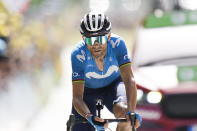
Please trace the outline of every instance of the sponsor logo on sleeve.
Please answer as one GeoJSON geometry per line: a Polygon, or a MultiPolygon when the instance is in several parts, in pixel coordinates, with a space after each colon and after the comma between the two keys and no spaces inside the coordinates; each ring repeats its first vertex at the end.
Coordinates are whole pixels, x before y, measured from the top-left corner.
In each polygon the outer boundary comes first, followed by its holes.
{"type": "Polygon", "coordinates": [[[115,42],[115,44],[113,40],[111,40],[111,44],[114,49],[116,45],[118,47],[120,43],[120,38],[118,38],[115,42]]]}
{"type": "Polygon", "coordinates": [[[85,53],[82,49],[81,52],[80,56],[79,54],[77,55],[76,56],[78,60],[82,62],[85,61],[85,53]]]}
{"type": "Polygon", "coordinates": [[[76,72],[73,72],[72,75],[74,77],[78,77],[80,75],[76,72]]]}
{"type": "Polygon", "coordinates": [[[130,59],[129,58],[129,56],[127,54],[124,56],[124,60],[130,59]]]}

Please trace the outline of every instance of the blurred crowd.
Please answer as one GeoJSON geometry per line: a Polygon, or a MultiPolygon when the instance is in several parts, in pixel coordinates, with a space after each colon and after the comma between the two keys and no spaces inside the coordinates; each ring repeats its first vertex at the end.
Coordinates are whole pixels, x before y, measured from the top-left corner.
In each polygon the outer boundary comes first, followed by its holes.
{"type": "Polygon", "coordinates": [[[23,74],[25,74],[27,79],[31,81],[32,85],[39,93],[48,91],[45,89],[49,89],[57,86],[59,81],[62,74],[62,70],[60,58],[61,51],[64,44],[64,32],[62,28],[57,24],[57,18],[49,18],[45,21],[37,20],[33,20],[26,23],[23,15],[19,13],[11,13],[7,11],[3,4],[0,1],[0,95],[2,91],[9,91],[9,88],[17,88],[15,87],[9,87],[10,83],[12,83],[12,79],[19,77],[23,74]]]}
{"type": "Polygon", "coordinates": [[[8,11],[4,5],[0,0],[0,117],[0,131],[19,130],[25,130],[26,125],[39,111],[39,110],[45,106],[53,89],[60,87],[62,74],[62,62],[61,58],[62,52],[65,46],[65,32],[64,27],[60,24],[61,20],[58,20],[63,17],[58,16],[47,16],[43,19],[32,19],[26,18],[25,14],[18,12],[12,12],[8,11]]]}

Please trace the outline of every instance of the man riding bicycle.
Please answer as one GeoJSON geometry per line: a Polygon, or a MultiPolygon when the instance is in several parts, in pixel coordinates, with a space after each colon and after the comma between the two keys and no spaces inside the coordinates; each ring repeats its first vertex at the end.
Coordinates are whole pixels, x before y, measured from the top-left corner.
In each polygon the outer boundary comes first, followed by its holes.
{"type": "MultiPolygon", "coordinates": [[[[131,61],[127,53],[127,49],[124,41],[121,37],[110,32],[111,28],[111,24],[107,16],[100,12],[90,12],[85,15],[80,24],[80,32],[82,35],[83,40],[79,42],[72,52],[71,56],[72,66],[72,73],[73,95],[73,103],[72,112],[75,116],[77,118],[85,117],[90,123],[83,123],[74,125],[73,131],[94,131],[96,127],[98,131],[106,129],[109,123],[96,116],[96,107],[95,103],[97,99],[101,99],[103,103],[111,113],[113,113],[116,118],[124,118],[126,117],[129,121],[128,115],[135,112],[136,104],[137,90],[131,67],[131,61]]],[[[131,126],[129,122],[124,123],[118,123],[117,127],[117,131],[126,131],[131,130],[131,126]]],[[[141,121],[141,117],[135,113],[136,121],[135,128],[139,128],[141,121]]]]}

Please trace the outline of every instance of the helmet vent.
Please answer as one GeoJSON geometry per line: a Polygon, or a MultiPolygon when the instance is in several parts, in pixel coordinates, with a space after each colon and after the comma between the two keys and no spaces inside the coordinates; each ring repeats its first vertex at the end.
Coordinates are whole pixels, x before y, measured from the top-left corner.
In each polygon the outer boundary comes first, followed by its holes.
{"type": "Polygon", "coordinates": [[[101,12],[92,12],[85,14],[85,15],[81,22],[80,26],[80,30],[81,34],[85,36],[96,35],[110,32],[111,28],[111,24],[107,17],[101,12]]]}
{"type": "Polygon", "coordinates": [[[95,15],[92,15],[92,19],[93,23],[92,21],[93,25],[93,28],[97,28],[95,26],[96,19],[95,21],[95,15]]]}
{"type": "Polygon", "coordinates": [[[87,19],[86,23],[87,21],[86,27],[87,25],[86,29],[87,27],[90,31],[91,27],[90,25],[91,21],[90,23],[89,18],[91,16],[87,15],[87,18],[86,21],[87,19]]]}

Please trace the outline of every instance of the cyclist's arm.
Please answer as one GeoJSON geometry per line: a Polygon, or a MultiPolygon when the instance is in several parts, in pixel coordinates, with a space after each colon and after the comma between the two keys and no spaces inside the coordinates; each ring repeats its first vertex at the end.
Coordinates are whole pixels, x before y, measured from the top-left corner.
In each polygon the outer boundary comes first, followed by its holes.
{"type": "Polygon", "coordinates": [[[84,83],[80,82],[75,82],[77,83],[73,83],[73,104],[77,112],[82,116],[87,119],[89,116],[87,115],[86,117],[86,113],[87,114],[89,113],[90,115],[90,111],[86,104],[83,100],[84,87],[84,83]]]}
{"type": "Polygon", "coordinates": [[[121,77],[125,85],[127,98],[127,111],[131,111],[135,112],[136,105],[137,91],[136,85],[133,74],[131,67],[131,64],[129,64],[125,66],[120,68],[121,77]]]}
{"type": "Polygon", "coordinates": [[[131,67],[131,61],[128,55],[128,54],[125,42],[124,41],[122,38],[118,38],[115,43],[117,43],[114,47],[113,49],[117,59],[119,66],[122,79],[125,85],[127,98],[127,103],[128,107],[127,110],[130,111],[135,112],[136,102],[137,93],[137,89],[136,87],[134,78],[131,67]]]}

